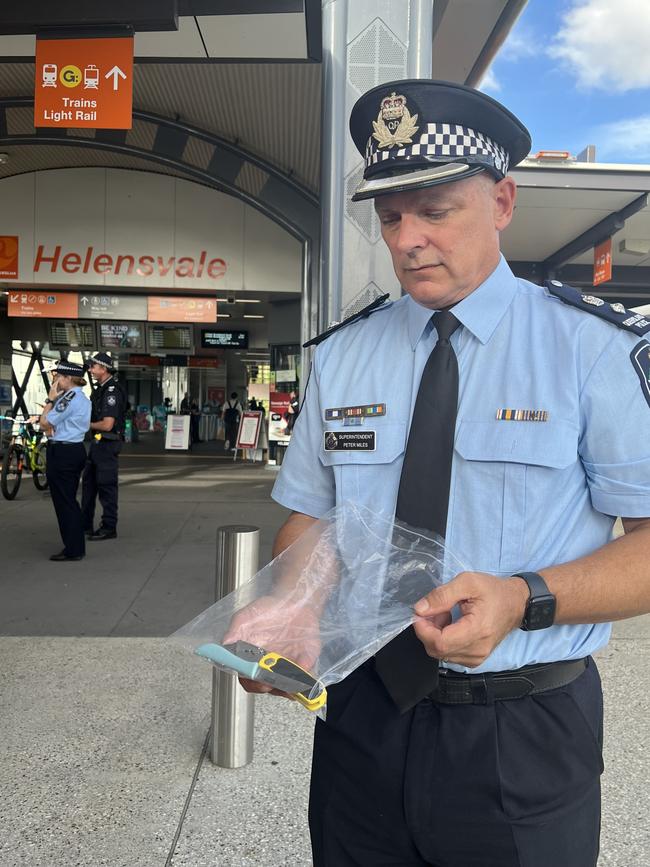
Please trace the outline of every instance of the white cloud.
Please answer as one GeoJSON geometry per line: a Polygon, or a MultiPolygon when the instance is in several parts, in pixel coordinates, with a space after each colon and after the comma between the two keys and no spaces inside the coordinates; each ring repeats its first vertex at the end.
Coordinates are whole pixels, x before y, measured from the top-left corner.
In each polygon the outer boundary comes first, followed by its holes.
{"type": "Polygon", "coordinates": [[[538,40],[534,32],[520,24],[517,24],[506,38],[498,54],[499,60],[515,62],[520,59],[533,56],[539,53],[539,45],[538,40]]]}
{"type": "Polygon", "coordinates": [[[597,157],[599,161],[606,156],[610,161],[623,160],[634,160],[640,163],[650,163],[650,114],[602,125],[597,130],[594,139],[597,143],[597,157]]]}
{"type": "Polygon", "coordinates": [[[492,66],[489,66],[477,88],[483,91],[499,92],[501,89],[501,85],[496,77],[492,66]]]}
{"type": "Polygon", "coordinates": [[[578,85],[585,88],[598,88],[606,90],[622,91],[650,87],[650,12],[648,0],[575,0],[572,6],[563,17],[562,25],[548,51],[549,55],[567,65],[576,76],[578,85]]]}

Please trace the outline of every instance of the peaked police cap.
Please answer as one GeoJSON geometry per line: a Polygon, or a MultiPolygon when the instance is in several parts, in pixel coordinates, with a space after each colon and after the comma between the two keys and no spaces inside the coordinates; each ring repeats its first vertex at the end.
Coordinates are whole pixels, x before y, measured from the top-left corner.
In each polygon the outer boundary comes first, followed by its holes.
{"type": "Polygon", "coordinates": [[[350,131],[355,144],[365,161],[363,179],[351,200],[356,201],[388,193],[421,188],[462,179],[486,170],[498,180],[507,174],[509,168],[519,163],[530,151],[531,139],[527,128],[500,103],[478,90],[451,82],[422,79],[409,79],[382,84],[365,93],[354,105],[350,119],[350,131]]]}

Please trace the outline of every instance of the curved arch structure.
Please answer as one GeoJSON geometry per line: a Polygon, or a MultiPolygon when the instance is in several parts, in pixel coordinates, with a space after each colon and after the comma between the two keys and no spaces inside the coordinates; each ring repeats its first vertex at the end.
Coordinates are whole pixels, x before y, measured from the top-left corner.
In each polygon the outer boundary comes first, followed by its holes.
{"type": "Polygon", "coordinates": [[[313,241],[319,237],[320,211],[316,196],[263,160],[206,131],[181,122],[139,110],[133,110],[134,130],[96,130],[93,138],[87,136],[87,130],[38,128],[26,133],[25,117],[18,123],[12,123],[12,112],[32,113],[34,99],[23,97],[0,98],[0,146],[34,146],[77,147],[106,151],[147,160],[182,173],[241,199],[257,209],[302,241],[313,241]]]}
{"type": "Polygon", "coordinates": [[[89,137],[90,130],[78,129],[63,130],[33,127],[33,99],[26,97],[0,97],[0,147],[72,147],[105,151],[148,161],[240,199],[258,210],[303,243],[303,303],[302,332],[303,342],[315,333],[318,317],[318,255],[320,232],[320,207],[317,197],[304,187],[263,160],[205,130],[172,119],[135,109],[133,113],[133,128],[129,130],[94,130],[94,136],[89,137]]]}

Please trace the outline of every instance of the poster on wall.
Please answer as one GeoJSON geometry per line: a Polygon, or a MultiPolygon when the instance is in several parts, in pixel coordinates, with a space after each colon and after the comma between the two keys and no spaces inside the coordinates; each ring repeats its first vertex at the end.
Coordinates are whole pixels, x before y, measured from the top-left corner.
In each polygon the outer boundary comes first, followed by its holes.
{"type": "Polygon", "coordinates": [[[222,406],[225,401],[225,388],[223,387],[207,386],[207,400],[209,403],[213,403],[218,406],[222,406]]]}
{"type": "Polygon", "coordinates": [[[289,393],[271,391],[270,396],[269,429],[269,440],[272,441],[289,443],[290,436],[287,430],[288,426],[287,418],[290,404],[290,397],[289,393]]]}
{"type": "Polygon", "coordinates": [[[98,324],[99,330],[99,337],[100,347],[112,349],[124,348],[135,349],[143,349],[145,344],[143,329],[141,323],[111,322],[105,322],[103,321],[98,324]]]}
{"type": "Polygon", "coordinates": [[[169,415],[167,418],[167,426],[165,440],[165,449],[176,450],[185,450],[189,448],[190,425],[190,415],[169,415]]]}

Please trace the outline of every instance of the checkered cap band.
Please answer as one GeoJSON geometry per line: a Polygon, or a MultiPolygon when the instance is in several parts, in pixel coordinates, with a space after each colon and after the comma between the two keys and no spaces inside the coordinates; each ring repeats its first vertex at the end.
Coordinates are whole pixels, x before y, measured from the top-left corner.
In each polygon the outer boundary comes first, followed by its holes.
{"type": "Polygon", "coordinates": [[[366,168],[388,161],[396,165],[402,158],[423,157],[433,157],[442,162],[452,162],[459,160],[471,163],[483,163],[491,166],[504,176],[508,173],[509,156],[505,149],[485,134],[457,124],[441,123],[429,123],[417,141],[410,145],[398,148],[379,148],[375,139],[371,136],[368,141],[365,158],[366,168]]]}
{"type": "Polygon", "coordinates": [[[55,367],[51,368],[51,371],[61,375],[70,376],[83,377],[84,373],[84,368],[80,365],[71,362],[63,361],[59,361],[55,367]]]}

